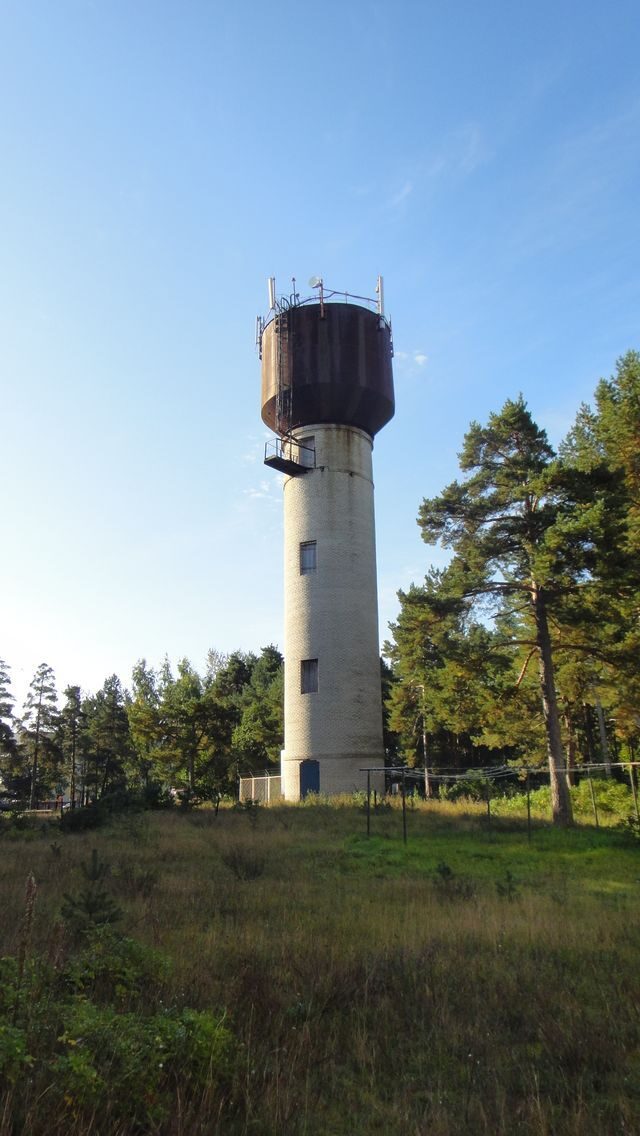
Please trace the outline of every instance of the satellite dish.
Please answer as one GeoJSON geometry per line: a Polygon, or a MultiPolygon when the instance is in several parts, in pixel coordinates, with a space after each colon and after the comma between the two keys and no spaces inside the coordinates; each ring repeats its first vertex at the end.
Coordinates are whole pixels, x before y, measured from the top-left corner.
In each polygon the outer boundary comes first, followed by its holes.
{"type": "Polygon", "coordinates": [[[322,284],[322,278],[316,276],[312,276],[309,280],[309,286],[312,288],[316,288],[322,284]]]}

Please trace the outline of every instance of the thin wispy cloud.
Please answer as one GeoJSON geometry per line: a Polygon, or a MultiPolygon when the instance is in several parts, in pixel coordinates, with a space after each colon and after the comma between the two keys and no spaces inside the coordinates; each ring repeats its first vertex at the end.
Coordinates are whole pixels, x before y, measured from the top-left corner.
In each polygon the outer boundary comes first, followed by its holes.
{"type": "Polygon", "coordinates": [[[413,182],[409,180],[404,183],[400,190],[393,195],[389,203],[391,208],[397,208],[402,205],[409,197],[412,193],[414,187],[413,182]]]}
{"type": "Polygon", "coordinates": [[[405,375],[414,375],[425,368],[428,362],[428,357],[422,350],[414,350],[409,352],[395,349],[394,354],[394,360],[397,368],[405,375]]]}
{"type": "Polygon", "coordinates": [[[246,464],[253,465],[263,461],[265,453],[265,443],[273,440],[273,435],[270,431],[266,430],[260,436],[253,434],[247,436],[246,441],[249,448],[241,455],[240,460],[246,464]]]}
{"type": "Polygon", "coordinates": [[[266,502],[269,507],[276,506],[281,507],[282,501],[282,484],[284,479],[283,475],[275,473],[272,477],[261,480],[258,484],[250,486],[242,490],[242,495],[245,505],[251,504],[255,502],[266,502]]]}
{"type": "Polygon", "coordinates": [[[407,163],[409,173],[398,188],[391,193],[384,207],[388,210],[399,210],[407,205],[411,197],[419,198],[445,181],[463,179],[470,176],[491,158],[492,151],[482,126],[473,120],[461,124],[442,139],[437,140],[429,153],[407,163]]]}
{"type": "Polygon", "coordinates": [[[488,160],[490,156],[490,150],[484,133],[477,123],[468,123],[461,128],[454,140],[452,165],[455,170],[457,165],[458,172],[466,176],[471,174],[488,160]]]}
{"type": "Polygon", "coordinates": [[[448,179],[458,179],[470,176],[492,157],[492,150],[485,129],[477,121],[468,121],[460,124],[439,141],[432,152],[420,163],[419,174],[425,186],[448,179]]]}

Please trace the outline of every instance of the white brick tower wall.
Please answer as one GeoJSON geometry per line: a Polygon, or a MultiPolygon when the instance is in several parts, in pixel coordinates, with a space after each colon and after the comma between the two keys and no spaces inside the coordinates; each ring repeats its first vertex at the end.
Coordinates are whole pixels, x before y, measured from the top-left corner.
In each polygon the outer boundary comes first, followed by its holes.
{"type": "Polygon", "coordinates": [[[372,476],[372,437],[357,427],[324,424],[303,426],[293,432],[299,442],[314,438],[315,467],[302,476],[288,477],[284,482],[285,630],[285,747],[282,753],[282,787],[285,799],[296,800],[300,797],[300,762],[308,758],[319,761],[321,793],[336,794],[366,787],[366,774],[359,771],[364,767],[384,765],[378,631],[373,481],[372,476]],[[302,685],[318,686],[303,694],[302,685]]]}

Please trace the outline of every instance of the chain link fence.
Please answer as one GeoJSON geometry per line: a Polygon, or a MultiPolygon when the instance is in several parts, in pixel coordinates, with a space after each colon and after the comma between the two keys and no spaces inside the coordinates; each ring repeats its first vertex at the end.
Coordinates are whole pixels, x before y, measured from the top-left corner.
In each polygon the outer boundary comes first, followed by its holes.
{"type": "Polygon", "coordinates": [[[282,798],[281,779],[280,775],[272,775],[266,774],[261,776],[241,777],[239,781],[239,798],[240,802],[251,800],[266,803],[274,802],[282,798]]]}

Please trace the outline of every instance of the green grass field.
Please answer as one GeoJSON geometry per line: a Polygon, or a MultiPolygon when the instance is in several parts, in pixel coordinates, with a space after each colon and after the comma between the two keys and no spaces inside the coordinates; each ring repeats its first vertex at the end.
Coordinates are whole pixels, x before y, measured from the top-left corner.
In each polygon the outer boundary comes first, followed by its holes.
{"type": "Polygon", "coordinates": [[[488,822],[483,806],[429,803],[408,809],[406,846],[398,807],[374,812],[369,839],[363,807],[318,805],[126,815],[95,831],[63,836],[54,824],[17,829],[4,822],[0,842],[2,991],[0,995],[0,1133],[123,1133],[180,1133],[447,1136],[455,1134],[628,1134],[640,1132],[640,841],[619,829],[581,824],[563,833],[536,820],[529,841],[525,820],[512,814],[488,822]],[[25,883],[32,871],[37,885],[33,918],[25,917],[25,883]],[[97,927],[102,891],[102,914],[119,907],[119,920],[97,927]],[[84,878],[96,848],[99,880],[84,878]]]}

